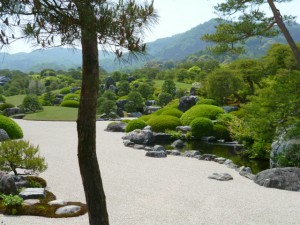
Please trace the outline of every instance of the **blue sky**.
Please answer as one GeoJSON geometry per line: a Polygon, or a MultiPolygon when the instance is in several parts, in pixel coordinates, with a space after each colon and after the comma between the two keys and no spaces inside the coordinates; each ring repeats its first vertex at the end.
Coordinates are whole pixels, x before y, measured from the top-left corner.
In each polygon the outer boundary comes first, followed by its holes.
{"type": "MultiPolygon", "coordinates": [[[[224,0],[155,0],[154,6],[160,16],[159,23],[152,28],[151,32],[147,32],[146,41],[153,41],[160,38],[167,37],[180,33],[184,32],[198,25],[207,21],[212,18],[216,18],[218,16],[214,12],[213,6],[214,6],[218,3],[224,2],[224,0]]],[[[281,12],[281,14],[288,14],[297,16],[297,22],[300,23],[300,0],[293,0],[292,2],[283,4],[277,4],[277,5],[281,12]]],[[[21,41],[13,45],[10,49],[10,53],[21,52],[28,52],[32,50],[29,43],[21,41]]],[[[268,11],[269,11],[268,7],[263,7],[268,11]]]]}

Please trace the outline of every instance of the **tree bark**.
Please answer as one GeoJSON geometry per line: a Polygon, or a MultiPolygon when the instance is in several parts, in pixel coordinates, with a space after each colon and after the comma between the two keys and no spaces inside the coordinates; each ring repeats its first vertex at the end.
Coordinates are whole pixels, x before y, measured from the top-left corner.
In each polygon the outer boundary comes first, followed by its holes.
{"type": "Polygon", "coordinates": [[[298,48],[297,47],[297,46],[285,25],[282,19],[282,17],[279,11],[276,7],[273,0],[268,0],[268,3],[272,11],[276,22],[278,26],[282,32],[290,47],[293,53],[298,64],[298,69],[300,69],[300,53],[298,48]]]}
{"type": "Polygon", "coordinates": [[[87,1],[77,1],[77,10],[78,8],[81,24],[82,61],[82,82],[81,95],[77,121],[78,143],[78,160],[88,209],[89,221],[90,225],[108,225],[109,223],[108,215],[106,205],[106,199],[103,187],[99,166],[96,153],[96,109],[99,84],[99,75],[98,54],[96,26],[96,21],[91,4],[87,1]]]}

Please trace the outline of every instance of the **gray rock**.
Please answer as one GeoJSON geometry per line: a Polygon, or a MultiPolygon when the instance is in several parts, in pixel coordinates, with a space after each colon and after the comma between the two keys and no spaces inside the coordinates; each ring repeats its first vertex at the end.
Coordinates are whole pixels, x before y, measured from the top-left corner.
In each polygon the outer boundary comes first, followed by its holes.
{"type": "Polygon", "coordinates": [[[43,188],[27,188],[25,189],[18,195],[24,199],[32,199],[45,198],[45,189],[43,188]]]}
{"type": "Polygon", "coordinates": [[[163,158],[167,157],[167,153],[164,151],[148,151],[147,153],[146,151],[146,156],[150,157],[159,158],[163,158]]]}
{"type": "Polygon", "coordinates": [[[124,110],[125,106],[128,102],[128,100],[118,100],[116,103],[117,107],[123,110],[124,110]]]}
{"type": "Polygon", "coordinates": [[[186,111],[195,105],[198,100],[198,97],[196,96],[184,96],[179,99],[179,104],[178,109],[184,112],[186,111]]]}
{"type": "Polygon", "coordinates": [[[228,159],[223,163],[223,164],[232,169],[236,169],[239,167],[235,164],[234,164],[232,160],[228,159]]]}
{"type": "Polygon", "coordinates": [[[176,129],[176,131],[181,131],[183,133],[187,133],[187,132],[191,131],[191,127],[189,126],[177,126],[176,129]]]}
{"type": "Polygon", "coordinates": [[[50,205],[61,205],[62,206],[67,204],[67,202],[65,202],[65,201],[61,199],[56,199],[58,200],[54,200],[47,203],[50,205]]]}
{"type": "Polygon", "coordinates": [[[218,157],[214,159],[214,161],[219,163],[222,164],[226,161],[226,158],[220,157],[218,157]]]}
{"type": "Polygon", "coordinates": [[[254,176],[250,167],[245,167],[243,166],[237,169],[240,175],[252,180],[254,180],[255,176],[255,174],[254,176]]]}
{"type": "Polygon", "coordinates": [[[122,137],[124,140],[128,140],[136,144],[139,144],[146,145],[150,144],[154,142],[154,136],[152,131],[148,130],[138,130],[138,129],[129,133],[122,137]]]}
{"type": "Polygon", "coordinates": [[[10,116],[14,119],[22,119],[27,115],[25,114],[19,114],[21,113],[10,116]]]}
{"type": "Polygon", "coordinates": [[[234,111],[236,111],[240,108],[237,106],[224,106],[220,107],[224,109],[223,110],[227,113],[234,111]]]}
{"type": "Polygon", "coordinates": [[[145,146],[144,150],[147,151],[152,151],[153,147],[147,146],[145,146]]]}
{"type": "Polygon", "coordinates": [[[172,139],[170,134],[162,133],[153,133],[154,140],[157,142],[163,141],[162,142],[166,141],[170,141],[172,139]]]}
{"type": "Polygon", "coordinates": [[[129,140],[124,140],[123,142],[124,146],[129,147],[133,147],[135,144],[129,140]]]}
{"type": "Polygon", "coordinates": [[[145,127],[144,126],[143,130],[147,130],[152,131],[151,125],[150,127],[149,125],[145,127]]]}
{"type": "Polygon", "coordinates": [[[145,103],[146,106],[151,106],[156,105],[156,101],[154,100],[146,100],[145,103]]]}
{"type": "Polygon", "coordinates": [[[175,141],[170,145],[172,146],[176,149],[182,149],[185,145],[185,143],[181,140],[177,140],[175,141]]]}
{"type": "Polygon", "coordinates": [[[181,154],[181,152],[177,150],[169,150],[168,149],[167,154],[175,156],[180,156],[181,154]]]}
{"type": "Polygon", "coordinates": [[[0,193],[6,194],[7,195],[12,194],[16,194],[17,192],[17,191],[14,179],[12,175],[4,173],[5,172],[0,172],[0,193]]]}
{"type": "Polygon", "coordinates": [[[155,145],[152,149],[152,151],[166,151],[164,147],[160,145],[155,145]]]}
{"type": "Polygon", "coordinates": [[[0,142],[10,139],[7,133],[4,129],[0,129],[0,142]]]}
{"type": "Polygon", "coordinates": [[[146,146],[142,145],[135,144],[133,147],[134,149],[141,150],[145,148],[145,147],[146,146]]]}
{"type": "Polygon", "coordinates": [[[226,173],[214,173],[207,178],[211,179],[215,179],[221,181],[226,181],[233,180],[233,178],[230,174],[226,173]]]}
{"type": "Polygon", "coordinates": [[[125,132],[125,129],[127,125],[127,123],[121,122],[116,122],[108,124],[107,129],[106,127],[105,131],[112,132],[125,132]]]}
{"type": "Polygon", "coordinates": [[[8,117],[9,117],[13,115],[21,113],[20,112],[20,108],[15,107],[13,108],[9,108],[5,109],[4,114],[8,117]]]}
{"type": "Polygon", "coordinates": [[[67,205],[69,206],[64,206],[57,209],[55,213],[57,215],[71,215],[76,213],[80,211],[81,209],[81,207],[80,206],[72,205],[67,205]]]}
{"type": "Polygon", "coordinates": [[[183,153],[183,156],[186,157],[190,157],[194,158],[196,156],[200,155],[200,152],[196,150],[189,150],[191,151],[187,151],[183,153]]]}
{"type": "Polygon", "coordinates": [[[28,199],[24,200],[22,204],[27,206],[31,206],[37,204],[41,203],[40,202],[40,200],[38,199],[28,199]]]}
{"type": "Polygon", "coordinates": [[[143,114],[139,112],[133,112],[131,113],[127,113],[128,118],[129,117],[132,117],[137,118],[142,116],[143,114]]]}
{"type": "Polygon", "coordinates": [[[213,161],[216,157],[216,155],[212,154],[205,154],[201,155],[202,156],[198,159],[200,160],[213,161]]]}
{"type": "Polygon", "coordinates": [[[148,114],[146,115],[151,114],[160,109],[162,108],[158,106],[147,106],[145,107],[144,108],[144,114],[148,114]]]}
{"type": "Polygon", "coordinates": [[[254,182],[260,185],[265,187],[274,188],[292,191],[300,191],[300,168],[291,167],[287,167],[285,168],[276,168],[265,170],[259,173],[255,176],[254,182]]]}

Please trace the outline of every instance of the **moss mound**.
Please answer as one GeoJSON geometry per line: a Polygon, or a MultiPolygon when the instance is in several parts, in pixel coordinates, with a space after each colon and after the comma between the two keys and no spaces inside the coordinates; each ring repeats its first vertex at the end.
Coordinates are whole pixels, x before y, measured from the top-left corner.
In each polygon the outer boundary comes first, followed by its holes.
{"type": "Polygon", "coordinates": [[[160,114],[163,115],[168,115],[173,116],[179,118],[182,116],[183,112],[177,109],[173,108],[170,108],[165,110],[160,114]]]}
{"type": "Polygon", "coordinates": [[[202,99],[198,101],[197,104],[197,105],[204,104],[209,105],[213,105],[218,106],[218,102],[213,99],[202,99]]]}
{"type": "Polygon", "coordinates": [[[218,140],[221,139],[226,140],[224,141],[228,141],[232,138],[230,138],[230,134],[226,126],[221,125],[219,124],[215,124],[213,127],[213,136],[217,138],[218,140]]]}
{"type": "Polygon", "coordinates": [[[202,117],[208,118],[212,120],[214,120],[216,119],[218,115],[223,114],[225,113],[223,109],[219,107],[212,105],[207,105],[201,104],[203,105],[197,105],[188,110],[184,113],[183,114],[180,119],[182,124],[185,125],[190,125],[190,124],[195,118],[202,117]]]}
{"type": "Polygon", "coordinates": [[[74,100],[65,100],[67,101],[63,101],[60,106],[64,107],[77,108],[79,107],[79,102],[74,100]]]}
{"type": "Polygon", "coordinates": [[[213,124],[211,120],[207,118],[203,117],[198,117],[192,121],[190,125],[191,127],[191,131],[193,136],[197,138],[200,138],[204,136],[210,136],[213,130],[213,124]]]}
{"type": "Polygon", "coordinates": [[[180,119],[176,117],[167,115],[159,115],[153,117],[147,121],[147,124],[151,126],[152,130],[155,132],[164,132],[167,130],[175,130],[176,127],[181,125],[180,119]]]}
{"type": "Polygon", "coordinates": [[[147,126],[146,122],[144,120],[140,119],[136,119],[129,121],[125,129],[126,134],[127,133],[132,131],[136,129],[142,129],[147,126]]]}
{"type": "Polygon", "coordinates": [[[18,139],[23,138],[23,132],[20,126],[13,120],[5,116],[1,115],[0,116],[0,129],[1,129],[5,130],[10,138],[11,139],[18,139]]]}

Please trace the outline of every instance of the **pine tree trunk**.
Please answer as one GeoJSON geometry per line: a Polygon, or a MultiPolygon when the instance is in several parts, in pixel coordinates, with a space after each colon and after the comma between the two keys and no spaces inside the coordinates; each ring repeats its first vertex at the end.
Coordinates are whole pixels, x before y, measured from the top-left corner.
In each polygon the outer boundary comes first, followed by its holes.
{"type": "Polygon", "coordinates": [[[81,30],[82,35],[81,39],[82,49],[82,58],[83,62],[82,67],[82,83],[80,103],[77,122],[78,142],[78,159],[88,210],[89,220],[90,225],[108,225],[109,223],[106,205],[106,199],[103,187],[99,166],[96,153],[96,112],[97,98],[99,86],[99,74],[98,55],[97,38],[95,26],[95,19],[89,6],[92,6],[87,1],[83,3],[78,3],[82,10],[80,10],[81,30]]]}
{"type": "Polygon", "coordinates": [[[292,51],[298,64],[298,69],[300,69],[300,52],[297,46],[289,32],[284,23],[282,19],[282,17],[279,11],[276,7],[274,3],[274,0],[268,0],[268,3],[271,8],[272,11],[276,22],[278,26],[282,32],[292,51]]]}

